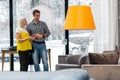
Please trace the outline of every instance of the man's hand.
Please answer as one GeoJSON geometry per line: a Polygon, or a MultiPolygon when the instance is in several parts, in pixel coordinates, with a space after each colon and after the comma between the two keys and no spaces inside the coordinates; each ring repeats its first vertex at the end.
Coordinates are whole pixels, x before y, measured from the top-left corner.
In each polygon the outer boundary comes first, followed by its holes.
{"type": "Polygon", "coordinates": [[[41,34],[35,34],[35,38],[41,39],[42,37],[43,39],[43,35],[41,34]]]}

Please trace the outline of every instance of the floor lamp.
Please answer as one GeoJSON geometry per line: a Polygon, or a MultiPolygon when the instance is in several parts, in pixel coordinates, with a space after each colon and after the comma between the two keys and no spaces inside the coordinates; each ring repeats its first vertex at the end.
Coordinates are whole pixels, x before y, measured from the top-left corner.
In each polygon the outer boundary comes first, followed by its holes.
{"type": "Polygon", "coordinates": [[[68,10],[65,22],[64,26],[64,30],[95,30],[96,28],[95,27],[94,20],[92,14],[92,12],[90,6],[86,6],[82,5],[83,6],[70,6],[69,5],[68,10]]]}

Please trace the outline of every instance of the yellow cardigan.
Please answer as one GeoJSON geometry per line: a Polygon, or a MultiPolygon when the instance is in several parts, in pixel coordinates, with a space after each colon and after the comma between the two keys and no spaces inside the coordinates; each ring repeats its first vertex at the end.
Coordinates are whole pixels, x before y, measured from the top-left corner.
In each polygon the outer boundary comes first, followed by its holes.
{"type": "MultiPolygon", "coordinates": [[[[16,38],[17,48],[17,52],[20,51],[32,50],[32,48],[31,41],[30,40],[26,40],[26,41],[20,43],[16,38]]],[[[30,37],[28,33],[24,31],[22,31],[20,32],[21,36],[22,39],[29,37],[30,37]]]]}

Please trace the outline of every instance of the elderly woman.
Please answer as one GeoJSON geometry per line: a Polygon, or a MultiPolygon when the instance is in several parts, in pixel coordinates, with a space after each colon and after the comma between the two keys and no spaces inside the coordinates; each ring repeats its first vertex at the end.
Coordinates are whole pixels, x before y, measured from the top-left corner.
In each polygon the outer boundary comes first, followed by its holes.
{"type": "Polygon", "coordinates": [[[24,18],[20,20],[20,25],[21,26],[17,27],[16,32],[16,36],[17,50],[18,54],[19,52],[20,66],[20,71],[27,71],[28,70],[29,58],[29,54],[32,49],[31,41],[33,38],[34,37],[30,37],[28,33],[25,28],[26,28],[27,22],[28,21],[24,18]]]}

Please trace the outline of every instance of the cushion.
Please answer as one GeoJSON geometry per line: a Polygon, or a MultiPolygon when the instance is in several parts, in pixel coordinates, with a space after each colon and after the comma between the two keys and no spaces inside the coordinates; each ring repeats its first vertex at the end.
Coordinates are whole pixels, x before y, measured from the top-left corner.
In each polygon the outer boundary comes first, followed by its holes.
{"type": "Polygon", "coordinates": [[[76,64],[56,64],[56,70],[59,70],[72,68],[80,68],[80,66],[76,64]]]}
{"type": "Polygon", "coordinates": [[[118,53],[114,52],[109,52],[107,53],[101,53],[103,54],[97,53],[89,53],[90,64],[118,64],[118,60],[119,58],[118,53]]]}
{"type": "Polygon", "coordinates": [[[0,80],[90,80],[89,77],[89,75],[87,71],[86,70],[78,69],[74,69],[76,68],[72,69],[68,69],[56,71],[46,72],[41,72],[43,71],[39,72],[0,72],[0,80]]]}

